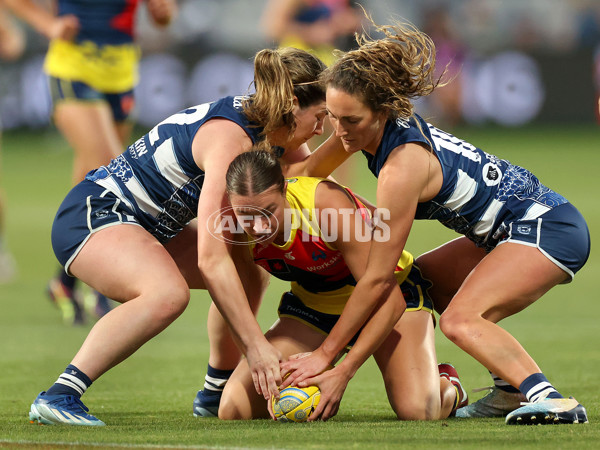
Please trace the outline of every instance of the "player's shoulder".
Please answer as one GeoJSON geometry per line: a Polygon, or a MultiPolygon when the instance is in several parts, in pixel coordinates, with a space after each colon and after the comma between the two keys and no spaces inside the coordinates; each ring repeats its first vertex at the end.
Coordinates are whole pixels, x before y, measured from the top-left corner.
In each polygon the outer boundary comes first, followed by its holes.
{"type": "Polygon", "coordinates": [[[338,183],[331,180],[322,179],[315,189],[315,205],[317,209],[334,208],[354,208],[355,205],[351,196],[347,189],[338,183]]]}

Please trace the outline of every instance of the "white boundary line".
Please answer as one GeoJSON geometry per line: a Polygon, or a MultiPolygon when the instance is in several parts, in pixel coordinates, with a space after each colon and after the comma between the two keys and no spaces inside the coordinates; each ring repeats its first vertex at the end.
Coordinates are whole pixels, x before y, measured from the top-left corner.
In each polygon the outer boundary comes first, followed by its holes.
{"type": "Polygon", "coordinates": [[[5,444],[13,444],[23,446],[31,445],[32,446],[58,446],[81,447],[115,448],[140,449],[199,449],[214,450],[219,449],[244,450],[248,450],[251,448],[243,447],[213,446],[201,445],[180,445],[158,444],[139,444],[90,442],[68,441],[44,441],[22,440],[10,440],[0,439],[0,449],[5,444]]]}

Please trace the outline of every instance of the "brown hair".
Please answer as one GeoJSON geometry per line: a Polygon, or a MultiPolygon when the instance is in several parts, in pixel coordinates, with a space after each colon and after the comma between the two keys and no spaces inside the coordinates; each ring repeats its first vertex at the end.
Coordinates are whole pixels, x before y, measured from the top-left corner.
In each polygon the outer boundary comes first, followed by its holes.
{"type": "Polygon", "coordinates": [[[241,195],[245,196],[255,194],[260,194],[273,186],[277,186],[279,191],[283,193],[285,182],[281,166],[277,157],[274,153],[269,151],[252,149],[252,150],[240,154],[231,162],[226,174],[226,190],[228,194],[241,195]]]}
{"type": "Polygon", "coordinates": [[[319,78],[326,67],[324,63],[309,52],[294,48],[287,47],[276,49],[265,49],[260,51],[255,55],[254,64],[254,78],[255,94],[244,101],[244,111],[249,120],[263,127],[263,135],[283,126],[289,127],[291,135],[295,129],[295,119],[293,113],[293,102],[294,96],[298,98],[299,107],[304,108],[325,100],[325,89],[319,78]]]}
{"type": "Polygon", "coordinates": [[[435,63],[435,46],[431,38],[409,23],[396,22],[392,25],[377,25],[365,11],[367,18],[374,26],[375,30],[384,34],[384,38],[375,40],[365,33],[355,35],[359,48],[345,53],[337,52],[339,59],[322,74],[324,84],[360,97],[363,103],[376,112],[387,110],[389,119],[408,119],[413,115],[414,109],[411,99],[430,94],[436,87],[445,85],[440,79],[444,74],[436,79],[434,75],[435,63]]]}

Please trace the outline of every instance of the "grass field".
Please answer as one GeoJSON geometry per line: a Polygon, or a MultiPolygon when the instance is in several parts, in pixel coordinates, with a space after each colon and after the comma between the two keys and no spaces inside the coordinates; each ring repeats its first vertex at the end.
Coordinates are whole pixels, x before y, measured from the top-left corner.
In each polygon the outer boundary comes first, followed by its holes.
{"type": "MultiPolygon", "coordinates": [[[[99,429],[35,426],[28,423],[28,407],[39,391],[47,389],[77,351],[91,325],[71,328],[63,326],[58,313],[44,296],[45,284],[58,268],[51,250],[49,236],[53,215],[69,187],[71,152],[54,131],[5,133],[3,140],[2,182],[7,200],[7,242],[19,265],[19,279],[0,288],[0,447],[13,448],[224,448],[482,448],[598,448],[600,439],[600,346],[600,305],[596,283],[600,274],[600,258],[593,248],[591,258],[571,285],[557,287],[527,310],[505,321],[504,325],[523,343],[561,393],[575,396],[588,409],[589,425],[530,427],[507,427],[502,419],[461,420],[451,419],[429,423],[395,421],[375,364],[370,360],[351,381],[337,416],[327,423],[281,424],[268,421],[234,422],[194,418],[191,413],[192,400],[202,384],[208,356],[205,322],[210,297],[204,292],[194,292],[189,308],[174,324],[131,357],[99,379],[85,395],[86,405],[109,426],[99,429]]],[[[523,129],[460,129],[455,133],[494,154],[531,169],[543,182],[569,198],[587,218],[593,239],[600,234],[600,178],[600,135],[597,127],[577,128],[550,127],[523,129]]],[[[491,384],[486,370],[442,336],[438,329],[438,360],[455,363],[468,390],[491,384]]],[[[437,223],[417,222],[407,248],[417,255],[455,236],[437,223]]],[[[374,200],[375,183],[357,154],[356,165],[345,172],[352,188],[374,200]]],[[[285,284],[273,281],[258,318],[265,330],[276,318],[276,306],[285,284]]],[[[473,401],[483,394],[472,394],[473,401]]]]}

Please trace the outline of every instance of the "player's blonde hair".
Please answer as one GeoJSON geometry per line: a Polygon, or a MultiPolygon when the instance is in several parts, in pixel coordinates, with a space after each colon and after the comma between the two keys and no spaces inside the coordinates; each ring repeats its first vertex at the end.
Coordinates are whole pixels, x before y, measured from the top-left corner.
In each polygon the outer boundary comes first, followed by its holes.
{"type": "Polygon", "coordinates": [[[320,75],[326,67],[324,63],[312,54],[306,51],[294,48],[285,47],[277,49],[265,49],[258,52],[254,59],[254,79],[255,93],[244,102],[244,111],[249,120],[264,128],[263,135],[287,125],[290,135],[295,131],[295,119],[293,113],[293,99],[297,97],[300,108],[304,108],[326,100],[324,86],[320,80],[320,75]]]}
{"type": "Polygon", "coordinates": [[[390,118],[408,119],[413,115],[414,109],[412,99],[430,94],[438,86],[442,86],[441,77],[434,76],[435,66],[435,46],[431,38],[409,23],[396,22],[392,25],[377,25],[367,13],[365,13],[377,32],[383,33],[386,37],[379,39],[372,39],[367,33],[355,34],[359,48],[346,52],[337,52],[338,60],[322,74],[322,80],[326,85],[359,97],[363,103],[376,112],[387,111],[390,118]]]}

